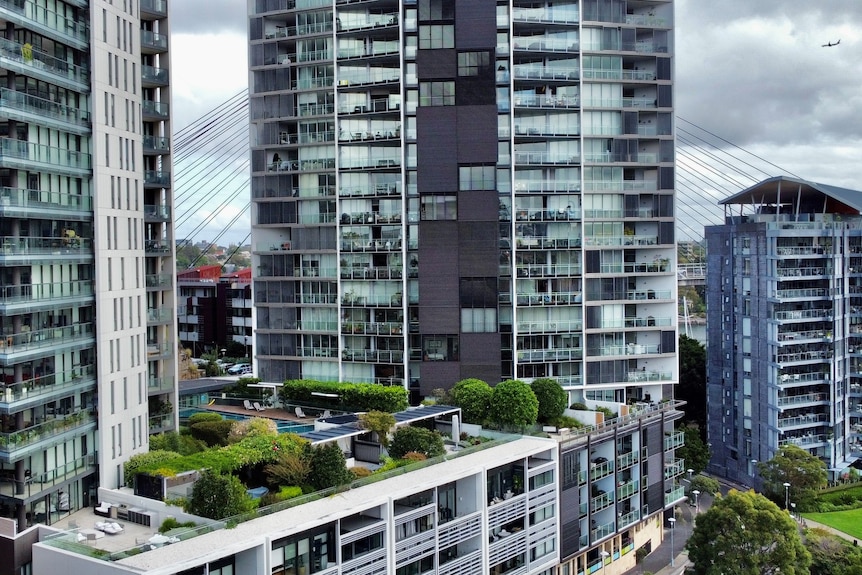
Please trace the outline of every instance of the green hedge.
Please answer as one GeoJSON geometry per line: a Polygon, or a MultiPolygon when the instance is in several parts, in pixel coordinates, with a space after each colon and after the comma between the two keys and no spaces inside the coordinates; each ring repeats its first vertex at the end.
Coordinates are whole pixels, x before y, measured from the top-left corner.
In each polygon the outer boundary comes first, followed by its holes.
{"type": "MultiPolygon", "coordinates": [[[[303,446],[307,441],[294,434],[287,433],[276,436],[256,436],[248,437],[237,443],[223,447],[193,454],[165,459],[160,457],[153,461],[146,459],[135,467],[135,473],[153,473],[160,469],[177,474],[185,472],[208,469],[218,473],[232,473],[246,466],[275,462],[282,451],[302,452],[303,446]]],[[[133,456],[126,465],[127,470],[130,463],[140,456],[133,456]]]]}
{"type": "Polygon", "coordinates": [[[327,382],[310,380],[289,380],[284,382],[281,392],[281,399],[287,403],[294,403],[335,409],[341,411],[370,411],[374,410],[393,413],[405,410],[408,406],[408,394],[405,388],[398,386],[384,386],[376,384],[366,383],[327,382]],[[338,395],[336,399],[312,395],[313,392],[338,395]]]}

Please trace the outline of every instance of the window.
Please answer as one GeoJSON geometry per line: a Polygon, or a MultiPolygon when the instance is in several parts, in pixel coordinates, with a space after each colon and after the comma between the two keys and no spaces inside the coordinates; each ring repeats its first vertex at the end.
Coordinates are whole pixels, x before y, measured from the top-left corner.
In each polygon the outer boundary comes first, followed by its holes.
{"type": "Polygon", "coordinates": [[[424,82],[420,83],[420,89],[419,106],[451,106],[455,105],[455,85],[454,81],[440,81],[436,82],[424,82]]]}
{"type": "Polygon", "coordinates": [[[419,49],[450,49],[454,48],[454,25],[425,25],[419,27],[419,49]]]}
{"type": "Polygon", "coordinates": [[[478,190],[492,190],[496,189],[495,180],[495,166],[463,166],[459,167],[459,190],[463,191],[478,190]]]}
{"type": "Polygon", "coordinates": [[[457,220],[457,201],[455,195],[429,195],[420,197],[421,205],[420,214],[421,220],[457,220]]]}
{"type": "Polygon", "coordinates": [[[419,0],[418,7],[418,16],[420,21],[437,20],[450,20],[454,18],[454,3],[449,0],[419,0]]]}
{"type": "Polygon", "coordinates": [[[497,319],[497,308],[476,308],[474,309],[461,309],[461,329],[462,333],[493,333],[497,331],[498,324],[497,319]]]}
{"type": "Polygon", "coordinates": [[[430,335],[423,338],[423,361],[457,361],[459,353],[459,345],[457,336],[435,335],[430,335]]]}
{"type": "Polygon", "coordinates": [[[490,63],[490,52],[465,52],[458,54],[458,76],[478,76],[482,68],[487,68],[490,63]]]}

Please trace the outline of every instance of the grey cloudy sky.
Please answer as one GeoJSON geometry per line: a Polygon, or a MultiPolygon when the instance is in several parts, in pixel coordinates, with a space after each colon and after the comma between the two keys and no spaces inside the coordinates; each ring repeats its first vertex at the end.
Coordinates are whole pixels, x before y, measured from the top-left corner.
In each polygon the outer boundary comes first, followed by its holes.
{"type": "MultiPolygon", "coordinates": [[[[676,0],[676,115],[703,127],[802,178],[848,187],[860,187],[857,171],[862,155],[862,4],[856,0],[676,0]],[[820,45],[841,39],[841,45],[824,49],[820,45]]],[[[182,0],[171,4],[173,91],[175,126],[180,129],[247,86],[246,2],[242,0],[182,0]]]]}

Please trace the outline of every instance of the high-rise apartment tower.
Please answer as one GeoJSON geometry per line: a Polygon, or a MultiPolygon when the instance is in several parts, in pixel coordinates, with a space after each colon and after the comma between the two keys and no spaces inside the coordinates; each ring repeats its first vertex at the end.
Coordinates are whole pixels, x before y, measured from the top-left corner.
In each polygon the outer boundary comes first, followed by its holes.
{"type": "Polygon", "coordinates": [[[122,484],[122,464],[133,454],[148,450],[148,433],[176,428],[174,274],[171,174],[167,4],[162,0],[61,0],[46,3],[19,0],[0,3],[0,18],[5,32],[0,48],[0,311],[0,515],[16,519],[18,531],[37,522],[50,523],[60,515],[90,504],[97,486],[116,487],[122,484]]]}

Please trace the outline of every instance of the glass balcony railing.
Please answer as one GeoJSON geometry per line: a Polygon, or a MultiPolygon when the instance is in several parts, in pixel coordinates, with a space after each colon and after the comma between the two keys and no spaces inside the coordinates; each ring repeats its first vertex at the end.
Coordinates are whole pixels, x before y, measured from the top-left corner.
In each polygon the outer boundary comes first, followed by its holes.
{"type": "Polygon", "coordinates": [[[148,100],[144,100],[142,103],[142,113],[146,116],[153,116],[161,118],[168,118],[170,114],[169,111],[169,105],[165,102],[159,102],[148,100]]]}
{"type": "Polygon", "coordinates": [[[23,330],[19,333],[0,336],[0,354],[7,355],[25,352],[55,346],[61,343],[72,343],[93,338],[94,332],[94,323],[80,323],[68,326],[27,331],[23,330]]]}
{"type": "Polygon", "coordinates": [[[517,325],[518,334],[524,335],[546,333],[567,333],[580,331],[582,328],[582,320],[569,320],[571,321],[539,322],[519,322],[517,325]]]}
{"type": "Polygon", "coordinates": [[[95,425],[96,419],[93,410],[85,409],[60,417],[55,418],[25,429],[8,433],[0,433],[0,452],[13,453],[17,450],[33,445],[39,442],[88,425],[95,425]]]}
{"type": "Polygon", "coordinates": [[[171,217],[171,207],[164,205],[144,205],[144,214],[145,220],[169,221],[171,217]]]}
{"type": "Polygon", "coordinates": [[[82,170],[90,170],[92,166],[90,154],[65,148],[55,147],[9,138],[0,138],[0,162],[11,167],[19,163],[14,160],[19,160],[28,163],[32,168],[32,164],[39,163],[60,168],[72,168],[82,170]]]}
{"type": "Polygon", "coordinates": [[[18,207],[36,209],[45,209],[81,212],[87,212],[92,210],[92,198],[88,196],[52,191],[2,187],[0,191],[0,210],[4,207],[18,207]]]}
{"type": "Polygon", "coordinates": [[[163,393],[173,391],[175,385],[175,381],[173,377],[150,377],[148,380],[148,393],[163,393]]]}
{"type": "Polygon", "coordinates": [[[386,26],[393,26],[399,24],[399,13],[369,14],[359,14],[353,13],[348,17],[340,18],[337,27],[337,32],[347,32],[360,30],[364,30],[386,26]]]}
{"type": "Polygon", "coordinates": [[[146,170],[144,173],[144,183],[148,186],[153,186],[168,187],[171,183],[171,174],[169,171],[151,170],[146,170]]]}
{"type": "Polygon", "coordinates": [[[583,356],[583,350],[580,348],[559,348],[561,349],[527,350],[520,350],[517,355],[519,363],[541,363],[557,361],[571,361],[580,360],[583,356]]]}
{"type": "Polygon", "coordinates": [[[45,492],[53,486],[65,483],[77,476],[79,477],[96,470],[95,455],[91,453],[57,466],[44,473],[39,474],[35,473],[20,480],[11,479],[0,483],[0,495],[23,499],[38,495],[44,496],[45,492]]]}
{"type": "Polygon", "coordinates": [[[578,80],[580,76],[579,69],[575,67],[551,66],[538,66],[530,64],[531,65],[517,65],[513,67],[513,74],[515,79],[567,80],[573,81],[578,80]]]}
{"type": "Polygon", "coordinates": [[[165,241],[157,240],[145,240],[145,254],[170,254],[170,246],[169,242],[165,241]]]}
{"type": "Polygon", "coordinates": [[[404,359],[404,350],[373,350],[363,349],[359,350],[353,349],[345,349],[342,353],[342,359],[346,361],[374,363],[403,363],[404,359]]]}
{"type": "Polygon", "coordinates": [[[166,0],[140,0],[140,8],[141,12],[158,15],[167,16],[167,4],[166,0]]]}
{"type": "Polygon", "coordinates": [[[173,427],[173,414],[165,414],[151,417],[148,419],[150,433],[167,430],[173,427]]]}
{"type": "Polygon", "coordinates": [[[172,287],[173,275],[168,273],[163,273],[161,274],[150,274],[146,276],[145,280],[147,288],[167,288],[172,287]]]}
{"type": "Polygon", "coordinates": [[[43,72],[65,81],[70,81],[76,83],[82,88],[89,86],[89,72],[87,68],[70,63],[37,50],[28,44],[21,44],[10,40],[0,39],[0,58],[13,61],[20,66],[33,69],[34,73],[43,72]]]}
{"type": "Polygon", "coordinates": [[[168,47],[168,36],[163,34],[156,33],[148,30],[141,30],[141,47],[142,49],[146,48],[157,51],[166,51],[168,47]]]}
{"type": "Polygon", "coordinates": [[[167,85],[169,82],[169,71],[164,68],[160,68],[147,65],[141,65],[141,78],[143,84],[167,85]]]}
{"type": "Polygon", "coordinates": [[[147,342],[147,355],[149,360],[156,359],[160,357],[169,357],[172,355],[175,348],[173,343],[161,343],[147,342]]]}
{"type": "Polygon", "coordinates": [[[95,368],[92,364],[70,370],[45,375],[14,383],[6,383],[4,388],[0,393],[0,402],[10,403],[40,397],[50,396],[74,389],[80,386],[87,386],[94,383],[95,368]]]}
{"type": "Polygon", "coordinates": [[[669,492],[665,492],[665,506],[670,505],[675,502],[681,500],[684,496],[685,488],[682,486],[671,489],[669,492]]]}
{"type": "Polygon", "coordinates": [[[639,371],[634,371],[628,372],[626,382],[649,382],[670,381],[673,376],[671,372],[659,371],[652,371],[643,370],[639,371]]]}
{"type": "Polygon", "coordinates": [[[636,509],[630,512],[619,517],[618,524],[618,529],[621,529],[630,525],[636,522],[640,519],[640,511],[636,509]]]}
{"type": "Polygon", "coordinates": [[[94,293],[92,280],[75,280],[65,282],[33,284],[9,285],[0,287],[0,305],[35,303],[46,300],[54,300],[66,298],[87,298],[92,297],[94,293]]]}
{"type": "Polygon", "coordinates": [[[64,255],[92,255],[92,239],[77,237],[53,238],[0,236],[0,256],[26,256],[49,255],[57,256],[64,255]]]}
{"type": "Polygon", "coordinates": [[[664,450],[667,451],[684,446],[684,433],[680,432],[674,432],[664,438],[664,450]]]}
{"type": "Polygon", "coordinates": [[[0,88],[0,106],[35,115],[42,117],[46,117],[80,126],[89,126],[89,112],[78,108],[57,103],[50,100],[6,88],[0,88]]]}
{"type": "Polygon", "coordinates": [[[39,5],[34,2],[18,0],[0,0],[0,8],[21,15],[25,19],[45,27],[54,32],[81,42],[87,42],[89,35],[89,30],[86,22],[72,19],[39,5]]]}
{"type": "Polygon", "coordinates": [[[519,292],[516,295],[518,305],[534,306],[549,305],[568,305],[582,302],[582,292],[559,292],[529,293],[519,292]]]}
{"type": "Polygon", "coordinates": [[[588,349],[588,356],[630,356],[661,353],[659,344],[648,345],[642,344],[627,344],[625,345],[617,345],[601,346],[588,349]]]}
{"type": "Polygon", "coordinates": [[[516,151],[514,155],[515,165],[522,165],[549,164],[556,164],[571,165],[580,163],[580,154],[576,151],[570,153],[550,152],[522,152],[516,151]]]}
{"type": "Polygon", "coordinates": [[[673,317],[658,318],[651,316],[646,317],[639,317],[619,319],[603,319],[599,325],[605,329],[618,329],[644,327],[668,327],[675,324],[677,318],[673,317]]]}
{"type": "Polygon", "coordinates": [[[514,7],[512,10],[512,18],[514,22],[525,22],[566,23],[577,24],[579,21],[579,11],[576,6],[563,6],[561,7],[548,7],[524,8],[514,7]]]}
{"type": "Polygon", "coordinates": [[[154,151],[164,153],[170,153],[170,138],[144,135],[142,139],[143,148],[145,152],[150,151],[154,151]]]}
{"type": "Polygon", "coordinates": [[[147,323],[162,323],[168,321],[172,319],[174,314],[172,310],[168,308],[151,308],[147,310],[147,323]]]}

